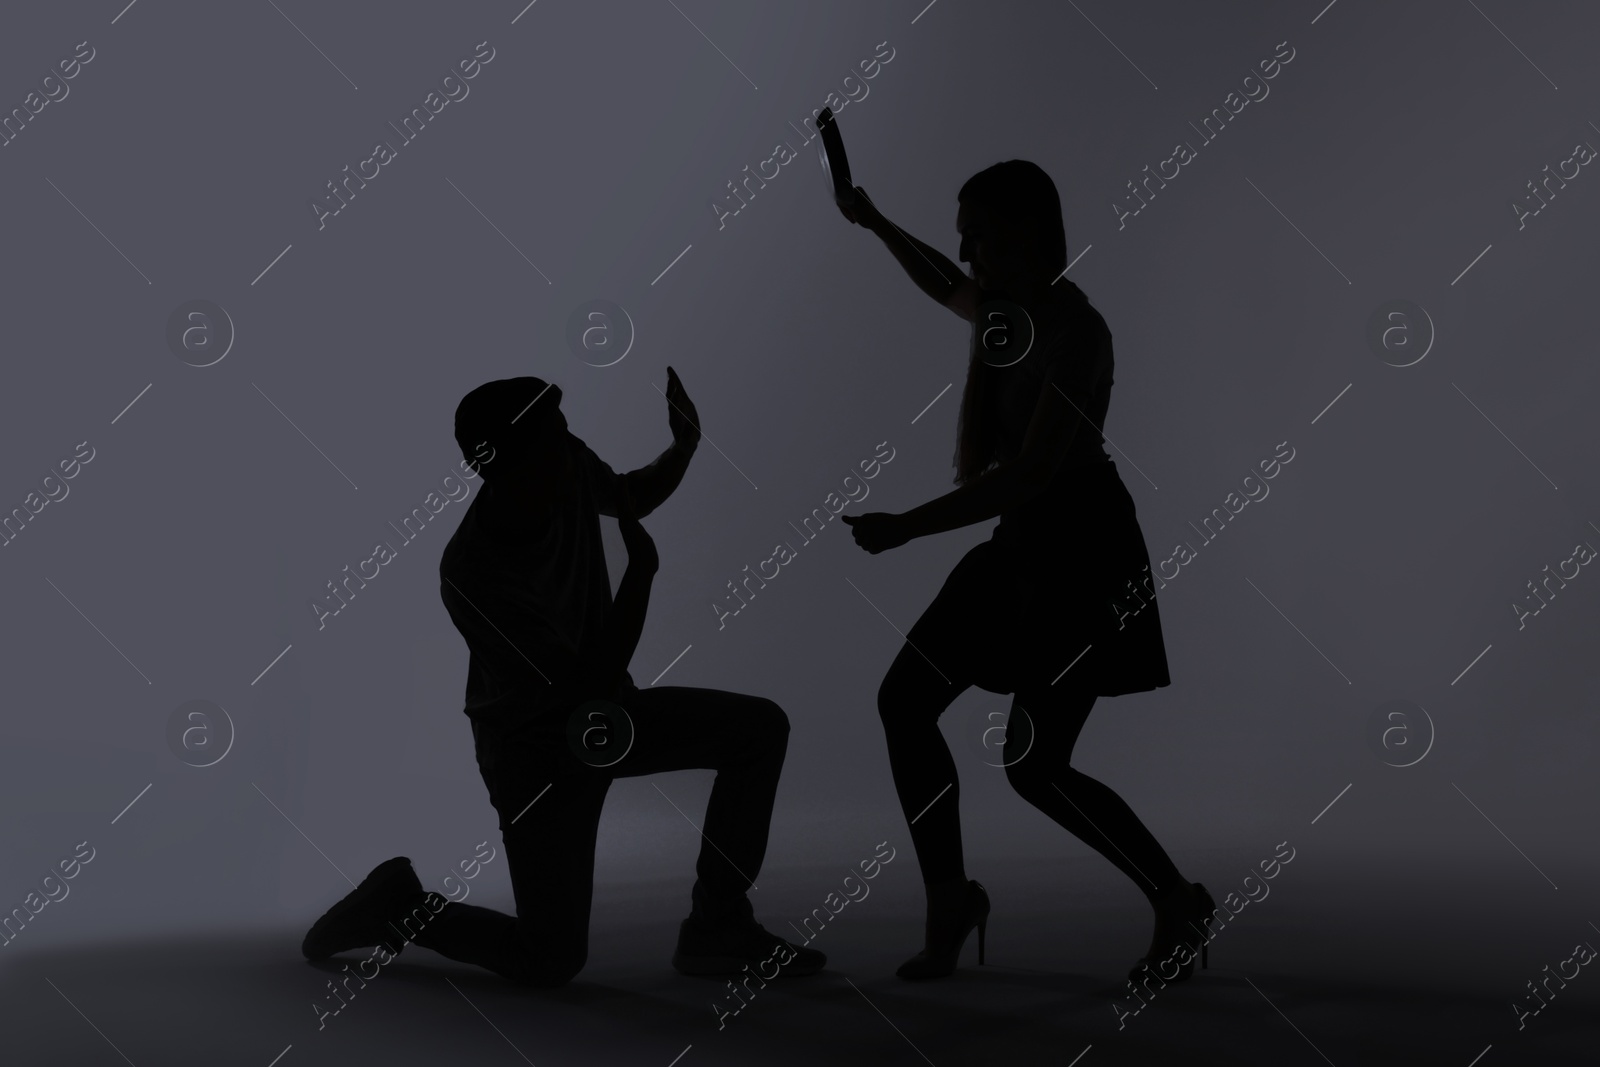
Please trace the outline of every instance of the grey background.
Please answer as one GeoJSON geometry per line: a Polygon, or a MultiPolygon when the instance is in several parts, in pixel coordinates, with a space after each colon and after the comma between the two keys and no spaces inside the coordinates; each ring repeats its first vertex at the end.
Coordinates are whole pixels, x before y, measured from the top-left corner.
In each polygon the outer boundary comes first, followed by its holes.
{"type": "MultiPolygon", "coordinates": [[[[7,357],[0,416],[0,505],[9,510],[84,439],[97,455],[0,555],[6,625],[0,898],[9,910],[81,839],[98,856],[8,952],[198,929],[299,929],[384,857],[408,854],[428,884],[497,833],[461,709],[467,653],[437,598],[437,556],[465,508],[453,503],[321,632],[307,603],[458,467],[450,420],[459,396],[487,379],[533,373],[560,383],[571,428],[619,471],[644,464],[666,445],[665,365],[679,369],[708,437],[677,494],[647,521],[663,559],[633,677],[769,695],[794,722],[768,871],[846,868],[886,838],[900,847],[898,900],[921,907],[910,843],[888,772],[874,694],[901,638],[987,523],[870,557],[831,524],[720,633],[711,605],[884,440],[896,450],[860,510],[904,510],[948,489],[968,328],[918,293],[875,237],[842,221],[794,128],[885,39],[896,54],[839,115],[856,178],[894,222],[955,258],[955,190],[977,169],[1016,156],[1040,163],[1060,188],[1076,280],[1115,333],[1117,382],[1105,431],[1158,561],[1284,440],[1296,458],[1160,595],[1173,686],[1100,702],[1074,763],[1120,790],[1188,868],[1216,849],[1266,856],[1287,837],[1330,878],[1505,880],[1505,915],[1542,913],[1581,933],[1594,910],[1595,639],[1600,636],[1600,581],[1586,570],[1520,632],[1510,604],[1582,539],[1599,543],[1591,324],[1600,197],[1587,168],[1520,232],[1510,202],[1581,139],[1597,144],[1596,15],[1583,3],[935,3],[624,3],[280,4],[8,5],[0,34],[0,105],[9,112],[82,39],[97,56],[1,155],[7,357]],[[486,39],[497,52],[471,86],[320,232],[306,203],[486,39]],[[227,758],[203,770],[180,763],[164,739],[171,710],[193,698],[222,704],[238,731],[227,758]],[[227,308],[238,338],[218,365],[189,367],[164,342],[168,313],[196,297],[227,308]],[[620,364],[592,368],[566,347],[568,315],[595,297],[626,307],[638,338],[620,364]],[[1372,310],[1397,297],[1426,307],[1438,337],[1416,366],[1386,366],[1363,339],[1372,310]],[[1421,704],[1437,731],[1427,759],[1395,770],[1366,744],[1368,717],[1391,698],[1421,704]],[[1210,145],[1191,129],[1285,39],[1297,55],[1210,145]],[[720,231],[708,202],[782,140],[801,153],[720,231]],[[1111,204],[1183,139],[1198,157],[1120,230],[1111,204]]],[[[600,831],[600,891],[688,875],[711,771],[618,781],[600,831]]],[[[1013,795],[966,739],[1007,697],[970,691],[944,720],[961,765],[969,865],[1095,856],[1013,795]]],[[[1524,954],[1489,982],[1509,1001],[1561,941],[1524,943],[1512,924],[1497,932],[1524,954]]],[[[504,859],[485,868],[473,902],[510,906],[504,859]]],[[[614,581],[623,561],[613,521],[604,521],[614,581]]],[[[797,913],[821,893],[814,879],[791,890],[797,913]]]]}

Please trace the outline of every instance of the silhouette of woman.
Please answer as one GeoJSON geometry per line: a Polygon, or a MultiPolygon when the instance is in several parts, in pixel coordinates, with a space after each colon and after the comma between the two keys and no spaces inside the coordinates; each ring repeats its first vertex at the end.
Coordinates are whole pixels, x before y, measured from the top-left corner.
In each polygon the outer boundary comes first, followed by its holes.
{"type": "Polygon", "coordinates": [[[1138,885],[1152,905],[1155,921],[1151,944],[1129,974],[1136,982],[1153,968],[1166,982],[1189,977],[1215,906],[1202,884],[1186,882],[1162,846],[1115,791],[1069,765],[1073,747],[1096,698],[1151,690],[1171,684],[1147,553],[1132,499],[1101,442],[1114,371],[1110,330],[1080,288],[1065,278],[1066,242],[1059,197],[1051,178],[1032,162],[1010,159],[970,177],[958,194],[959,259],[972,265],[970,278],[945,256],[888,222],[860,188],[845,217],[877,233],[921,290],[974,325],[955,455],[957,489],[904,513],[845,516],[857,543],[871,553],[1000,516],[992,537],[966,553],[911,631],[880,686],[878,704],[898,796],[908,819],[926,890],[925,947],[896,972],[905,979],[936,978],[952,973],[969,931],[978,929],[980,965],[990,899],[964,872],[956,766],[936,722],[968,686],[1013,695],[1004,762],[1009,781],[1021,796],[1100,853],[1138,885]]]}

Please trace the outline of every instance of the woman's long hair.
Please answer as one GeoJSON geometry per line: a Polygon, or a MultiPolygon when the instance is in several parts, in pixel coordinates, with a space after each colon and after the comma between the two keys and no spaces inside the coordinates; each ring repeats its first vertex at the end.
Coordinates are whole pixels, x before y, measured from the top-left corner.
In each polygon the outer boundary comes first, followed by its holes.
{"type": "MultiPolygon", "coordinates": [[[[1065,228],[1057,188],[1047,173],[1031,161],[1013,159],[990,166],[969,178],[958,191],[958,203],[979,206],[994,218],[997,225],[1014,234],[1033,234],[1039,265],[1063,272],[1067,261],[1065,228]]],[[[982,358],[982,325],[975,316],[967,375],[958,420],[958,441],[954,461],[957,484],[965,484],[994,465],[997,431],[989,415],[986,393],[997,370],[982,358]]],[[[1003,293],[980,288],[978,303],[1003,297],[1003,293]]]]}

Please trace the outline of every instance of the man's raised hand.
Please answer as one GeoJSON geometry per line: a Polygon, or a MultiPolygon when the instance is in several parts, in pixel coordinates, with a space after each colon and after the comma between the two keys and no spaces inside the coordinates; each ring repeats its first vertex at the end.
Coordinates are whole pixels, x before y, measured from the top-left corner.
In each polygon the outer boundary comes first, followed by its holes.
{"type": "Polygon", "coordinates": [[[701,436],[698,413],[674,369],[668,365],[668,385],[665,395],[669,405],[668,417],[669,425],[675,444],[690,449],[696,447],[701,436]]]}

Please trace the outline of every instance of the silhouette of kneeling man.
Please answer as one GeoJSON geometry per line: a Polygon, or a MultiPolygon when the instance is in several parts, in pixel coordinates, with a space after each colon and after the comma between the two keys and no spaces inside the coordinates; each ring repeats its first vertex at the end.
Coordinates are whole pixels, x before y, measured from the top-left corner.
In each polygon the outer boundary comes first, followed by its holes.
{"type": "Polygon", "coordinates": [[[690,915],[682,923],[672,966],[684,974],[727,975],[780,954],[788,959],[780,974],[813,974],[826,963],[823,953],[786,942],[757,924],[746,894],[762,864],[789,731],[787,714],[772,700],[704,688],[636,687],[626,669],[640,637],[658,557],[640,521],[675,491],[700,438],[695,409],[670,366],[667,413],[674,443],[648,466],[619,475],[568,429],[558,388],[532,376],[493,381],[470,391],[457,408],[454,436],[485,482],[441,556],[442,600],[470,651],[465,711],[472,723],[477,763],[498,817],[515,896],[516,916],[426,893],[405,856],[385,861],[313,926],[302,947],[309,960],[382,943],[395,953],[408,941],[527,985],[558,986],[572,979],[586,964],[597,827],[607,790],[614,779],[696,767],[717,770],[704,820],[690,915]],[[599,515],[617,517],[629,557],[613,600],[600,534],[599,515]],[[612,734],[596,749],[589,733],[612,734]]]}

